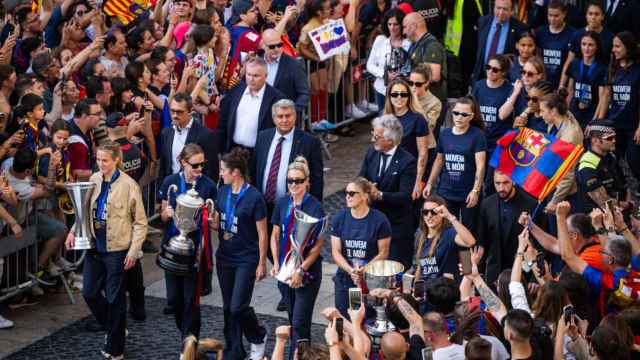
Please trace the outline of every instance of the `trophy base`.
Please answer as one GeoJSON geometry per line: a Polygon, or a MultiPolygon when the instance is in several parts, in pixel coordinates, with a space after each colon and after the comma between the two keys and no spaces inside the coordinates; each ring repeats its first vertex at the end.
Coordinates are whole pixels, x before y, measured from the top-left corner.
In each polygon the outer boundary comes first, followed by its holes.
{"type": "Polygon", "coordinates": [[[172,274],[182,276],[193,275],[196,271],[195,262],[196,264],[196,257],[195,253],[187,255],[174,251],[174,249],[163,243],[161,251],[157,256],[156,263],[159,267],[172,274]]]}
{"type": "Polygon", "coordinates": [[[73,250],[87,250],[95,248],[91,238],[91,237],[75,237],[74,245],[73,250]]]}

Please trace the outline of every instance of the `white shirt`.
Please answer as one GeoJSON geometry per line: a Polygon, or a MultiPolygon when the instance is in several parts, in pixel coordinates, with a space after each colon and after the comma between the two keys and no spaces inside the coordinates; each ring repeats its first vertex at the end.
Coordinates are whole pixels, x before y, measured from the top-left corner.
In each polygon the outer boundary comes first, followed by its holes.
{"type": "Polygon", "coordinates": [[[173,139],[171,157],[172,155],[172,174],[178,173],[181,169],[181,165],[177,158],[185,145],[188,133],[193,123],[193,117],[191,119],[184,129],[178,129],[177,125],[173,125],[174,129],[174,135],[173,139]]]}
{"type": "Polygon", "coordinates": [[[118,70],[118,74],[116,76],[124,77],[124,70],[129,62],[125,56],[121,57],[120,62],[117,62],[107,58],[105,55],[99,58],[101,64],[105,67],[105,72],[106,76],[110,78],[114,76],[112,72],[114,68],[118,70]]]}
{"type": "Polygon", "coordinates": [[[464,346],[456,344],[452,344],[446,347],[434,350],[433,355],[433,360],[464,360],[465,358],[464,346]]]}
{"type": "Polygon", "coordinates": [[[251,95],[249,87],[246,88],[238,105],[236,113],[236,119],[233,136],[233,143],[254,149],[259,128],[259,113],[266,87],[266,83],[258,92],[255,96],[251,95]]]}
{"type": "MultiPolygon", "coordinates": [[[[271,86],[275,86],[274,85],[279,67],[280,60],[282,56],[282,54],[278,59],[272,62],[267,62],[267,78],[266,82],[271,86]]],[[[266,62],[266,58],[265,56],[265,60],[266,62]]]]}
{"type": "MultiPolygon", "coordinates": [[[[387,63],[389,54],[391,53],[392,46],[389,38],[384,35],[378,35],[374,41],[366,64],[366,68],[368,72],[375,76],[374,88],[377,93],[386,94],[386,87],[384,82],[385,66],[387,63]]],[[[402,44],[402,48],[407,52],[412,44],[408,39],[403,39],[402,44]]]]}
{"type": "Polygon", "coordinates": [[[283,196],[287,193],[287,186],[286,182],[287,174],[287,170],[291,153],[293,141],[294,130],[291,130],[287,135],[282,135],[276,130],[275,134],[273,138],[268,152],[263,181],[262,185],[263,193],[265,193],[269,176],[269,173],[274,153],[280,137],[284,137],[281,147],[281,156],[276,185],[276,200],[283,196]]]}
{"type": "MultiPolygon", "coordinates": [[[[496,337],[492,336],[484,335],[480,335],[481,338],[488,341],[491,345],[491,360],[506,360],[510,359],[510,355],[503,344],[496,337]]],[[[462,345],[466,347],[467,341],[465,340],[462,345]]]]}
{"type": "MultiPolygon", "coordinates": [[[[397,150],[398,146],[395,146],[390,150],[386,152],[383,153],[387,155],[388,155],[386,159],[386,163],[384,163],[385,167],[386,168],[382,169],[382,173],[383,175],[388,168],[394,155],[397,150]]],[[[380,161],[380,164],[378,169],[378,173],[380,173],[381,168],[384,162],[380,161]]],[[[381,159],[382,161],[382,156],[381,159]]]]}

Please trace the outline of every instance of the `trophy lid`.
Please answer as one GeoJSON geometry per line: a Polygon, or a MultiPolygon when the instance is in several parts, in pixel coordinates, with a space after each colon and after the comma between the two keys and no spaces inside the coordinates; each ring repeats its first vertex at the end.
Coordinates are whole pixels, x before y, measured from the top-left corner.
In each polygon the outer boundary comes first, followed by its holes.
{"type": "Polygon", "coordinates": [[[199,208],[204,204],[204,200],[201,198],[196,190],[192,188],[186,192],[177,197],[176,202],[180,205],[191,208],[199,208]]]}

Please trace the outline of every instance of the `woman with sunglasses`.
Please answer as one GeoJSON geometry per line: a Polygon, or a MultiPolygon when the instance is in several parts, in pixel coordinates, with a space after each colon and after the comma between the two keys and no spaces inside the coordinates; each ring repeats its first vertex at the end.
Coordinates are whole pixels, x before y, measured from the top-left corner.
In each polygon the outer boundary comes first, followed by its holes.
{"type": "Polygon", "coordinates": [[[640,117],[640,64],[638,60],[638,44],[634,35],[630,32],[625,31],[616,35],[613,41],[612,58],[609,72],[610,94],[610,107],[607,117],[613,121],[616,133],[616,153],[619,159],[625,158],[636,178],[640,178],[640,125],[638,121],[640,117]]]}
{"type": "Polygon", "coordinates": [[[409,40],[403,38],[402,25],[404,14],[401,10],[394,8],[385,13],[382,25],[383,34],[377,36],[374,41],[366,66],[367,71],[375,76],[374,86],[376,103],[379,109],[383,108],[385,103],[386,83],[394,79],[403,66],[406,59],[408,61],[407,52],[411,44],[409,40]],[[396,54],[401,54],[399,59],[391,59],[396,54]],[[395,60],[400,60],[397,64],[395,60]]]}
{"type": "Polygon", "coordinates": [[[535,34],[531,31],[526,31],[519,34],[516,41],[517,56],[515,58],[509,70],[508,77],[510,82],[514,83],[521,78],[521,73],[526,62],[532,57],[536,56],[537,51],[535,34]]]}
{"type": "MultiPolygon", "coordinates": [[[[208,218],[213,218],[213,214],[197,219],[197,229],[188,235],[195,248],[202,253],[201,262],[193,265],[193,274],[181,276],[165,271],[165,278],[167,290],[167,303],[174,311],[176,325],[182,336],[183,341],[188,335],[193,335],[199,338],[201,321],[200,316],[199,298],[203,285],[199,279],[207,271],[212,270],[212,248],[208,218]]],[[[202,173],[205,162],[204,152],[200,146],[193,142],[184,146],[178,157],[181,168],[180,172],[169,176],[165,178],[158,193],[158,199],[161,199],[161,220],[166,224],[162,242],[164,248],[172,237],[179,233],[174,222],[174,213],[177,197],[193,188],[204,201],[216,199],[217,191],[216,183],[211,179],[202,173]],[[168,191],[173,186],[178,189],[169,195],[168,191]]]]}
{"type": "MultiPolygon", "coordinates": [[[[311,341],[310,331],[314,304],[318,294],[322,278],[322,258],[320,254],[323,245],[324,239],[318,228],[300,250],[304,259],[299,268],[295,269],[289,283],[278,282],[278,287],[286,304],[289,321],[292,329],[290,354],[295,351],[298,341],[304,340],[311,341]]],[[[309,177],[310,172],[307,161],[304,157],[299,156],[288,166],[287,179],[287,185],[289,193],[278,200],[271,219],[273,226],[271,238],[271,252],[274,260],[274,265],[271,270],[272,277],[277,275],[291,247],[290,236],[296,236],[294,230],[296,226],[295,211],[299,210],[316,219],[322,219],[325,215],[321,203],[307,192],[310,186],[309,177]]]]}
{"type": "MultiPolygon", "coordinates": [[[[429,83],[431,79],[431,70],[428,64],[418,64],[412,69],[407,82],[411,87],[414,96],[417,98],[421,113],[427,120],[428,132],[427,138],[428,148],[428,157],[426,169],[430,169],[435,157],[436,140],[435,136],[436,132],[436,127],[441,115],[443,106],[441,101],[429,90],[429,83]]],[[[425,182],[429,172],[425,170],[422,178],[425,182]]]]}
{"type": "Polygon", "coordinates": [[[249,152],[245,149],[235,148],[220,159],[220,175],[224,183],[217,193],[216,207],[219,239],[219,246],[216,253],[216,269],[222,296],[224,314],[225,358],[238,359],[246,358],[242,339],[244,335],[251,344],[251,359],[261,359],[264,355],[267,332],[259,322],[253,309],[250,305],[255,282],[263,280],[266,275],[266,260],[269,242],[267,228],[267,210],[265,201],[259,191],[248,183],[249,172],[248,167],[249,152]]]}
{"type": "Polygon", "coordinates": [[[421,211],[420,225],[417,236],[417,246],[415,255],[416,269],[415,278],[425,280],[442,277],[458,278],[458,267],[459,258],[458,253],[458,247],[473,247],[476,241],[471,232],[453,215],[449,211],[446,206],[446,202],[441,196],[431,195],[426,198],[421,211]]]}
{"type": "Polygon", "coordinates": [[[559,85],[563,66],[568,54],[570,45],[575,29],[568,25],[566,21],[568,8],[562,0],[550,0],[547,6],[547,15],[548,25],[543,25],[535,30],[538,45],[541,50],[547,75],[547,80],[551,81],[556,87],[559,85]]]}
{"type": "Polygon", "coordinates": [[[446,200],[448,209],[469,228],[474,229],[478,210],[478,204],[485,173],[487,144],[484,132],[484,125],[479,107],[472,97],[464,97],[457,100],[452,110],[453,120],[453,127],[441,130],[437,148],[437,155],[423,194],[425,198],[431,195],[437,179],[437,193],[446,200]]]}
{"type": "Polygon", "coordinates": [[[343,317],[348,318],[348,294],[349,288],[360,286],[364,278],[364,266],[371,261],[382,260],[388,257],[391,238],[391,227],[389,221],[383,213],[370,207],[370,195],[372,188],[368,180],[360,177],[346,185],[346,198],[347,208],[341,210],[333,216],[330,230],[333,260],[338,267],[334,280],[335,284],[335,307],[339,310],[343,317]]]}
{"type": "Polygon", "coordinates": [[[526,127],[543,132],[547,132],[547,125],[544,121],[540,113],[540,99],[545,95],[553,93],[555,88],[552,83],[546,80],[541,80],[534,83],[529,89],[525,97],[526,107],[514,121],[513,127],[526,127]]]}
{"type": "Polygon", "coordinates": [[[424,116],[421,114],[419,104],[411,89],[406,81],[400,78],[396,78],[390,82],[387,88],[387,93],[384,110],[384,114],[390,114],[396,116],[402,125],[404,131],[402,140],[400,147],[408,152],[418,160],[416,179],[412,195],[413,200],[420,198],[422,187],[422,178],[425,171],[428,155],[428,142],[427,137],[429,133],[428,124],[424,116]]]}
{"type": "Polygon", "coordinates": [[[570,110],[584,129],[591,120],[605,117],[608,106],[608,89],[606,85],[607,67],[602,59],[601,52],[601,45],[599,35],[594,32],[587,32],[581,37],[580,42],[581,53],[579,57],[570,64],[567,71],[568,81],[567,91],[571,96],[570,110]]]}
{"type": "MultiPolygon", "coordinates": [[[[584,140],[583,133],[579,123],[568,109],[566,102],[566,93],[562,88],[556,93],[552,93],[542,96],[539,102],[540,114],[544,121],[548,125],[547,133],[555,136],[556,138],[575,145],[582,145],[584,140]]],[[[556,205],[574,193],[575,174],[573,168],[570,168],[557,185],[551,199],[544,209],[548,213],[554,214],[556,205]]]]}
{"type": "Polygon", "coordinates": [[[521,78],[514,83],[513,91],[505,103],[499,108],[499,118],[507,118],[513,114],[515,116],[513,126],[516,127],[527,126],[528,113],[524,113],[528,106],[527,96],[533,84],[546,78],[544,63],[540,57],[531,57],[524,65],[521,72],[521,78]]]}

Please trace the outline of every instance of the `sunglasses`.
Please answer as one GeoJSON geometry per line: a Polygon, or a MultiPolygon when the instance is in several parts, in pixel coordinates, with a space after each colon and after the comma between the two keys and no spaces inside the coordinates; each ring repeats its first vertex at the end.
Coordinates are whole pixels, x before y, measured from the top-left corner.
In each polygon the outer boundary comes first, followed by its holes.
{"type": "Polygon", "coordinates": [[[607,135],[609,136],[605,136],[601,138],[604,141],[611,141],[615,140],[615,135],[607,135]]]}
{"type": "Polygon", "coordinates": [[[279,48],[280,48],[284,45],[283,44],[281,41],[280,43],[267,45],[266,44],[267,48],[268,48],[272,50],[279,48]]]}
{"type": "Polygon", "coordinates": [[[527,102],[530,101],[534,103],[537,103],[539,101],[538,97],[534,97],[526,96],[525,98],[527,102]]]}
{"type": "Polygon", "coordinates": [[[192,164],[194,163],[187,163],[194,169],[198,169],[204,167],[206,163],[206,161],[204,162],[198,163],[192,164]]]}
{"type": "Polygon", "coordinates": [[[410,81],[410,80],[406,82],[412,87],[414,86],[419,88],[426,84],[426,82],[410,81]]]}
{"type": "Polygon", "coordinates": [[[523,76],[532,77],[538,75],[538,73],[531,72],[523,70],[521,72],[522,77],[523,76]]]}
{"type": "Polygon", "coordinates": [[[393,92],[389,94],[392,98],[402,97],[403,98],[407,98],[411,95],[407,92],[393,92]]]}
{"type": "Polygon", "coordinates": [[[287,178],[286,182],[287,182],[288,185],[296,184],[297,185],[303,184],[306,180],[306,178],[287,178]]]}
{"type": "Polygon", "coordinates": [[[455,116],[464,117],[468,117],[474,114],[471,113],[461,112],[456,111],[452,111],[452,114],[455,116]]]}
{"type": "Polygon", "coordinates": [[[498,73],[502,71],[502,69],[497,67],[489,66],[491,65],[486,65],[485,68],[485,70],[490,71],[494,73],[498,73]]]}
{"type": "Polygon", "coordinates": [[[438,215],[435,210],[435,208],[431,209],[422,209],[421,212],[422,216],[430,216],[438,215]]]}
{"type": "Polygon", "coordinates": [[[347,191],[345,192],[346,196],[351,197],[353,197],[360,193],[361,192],[355,191],[347,191]]]}

